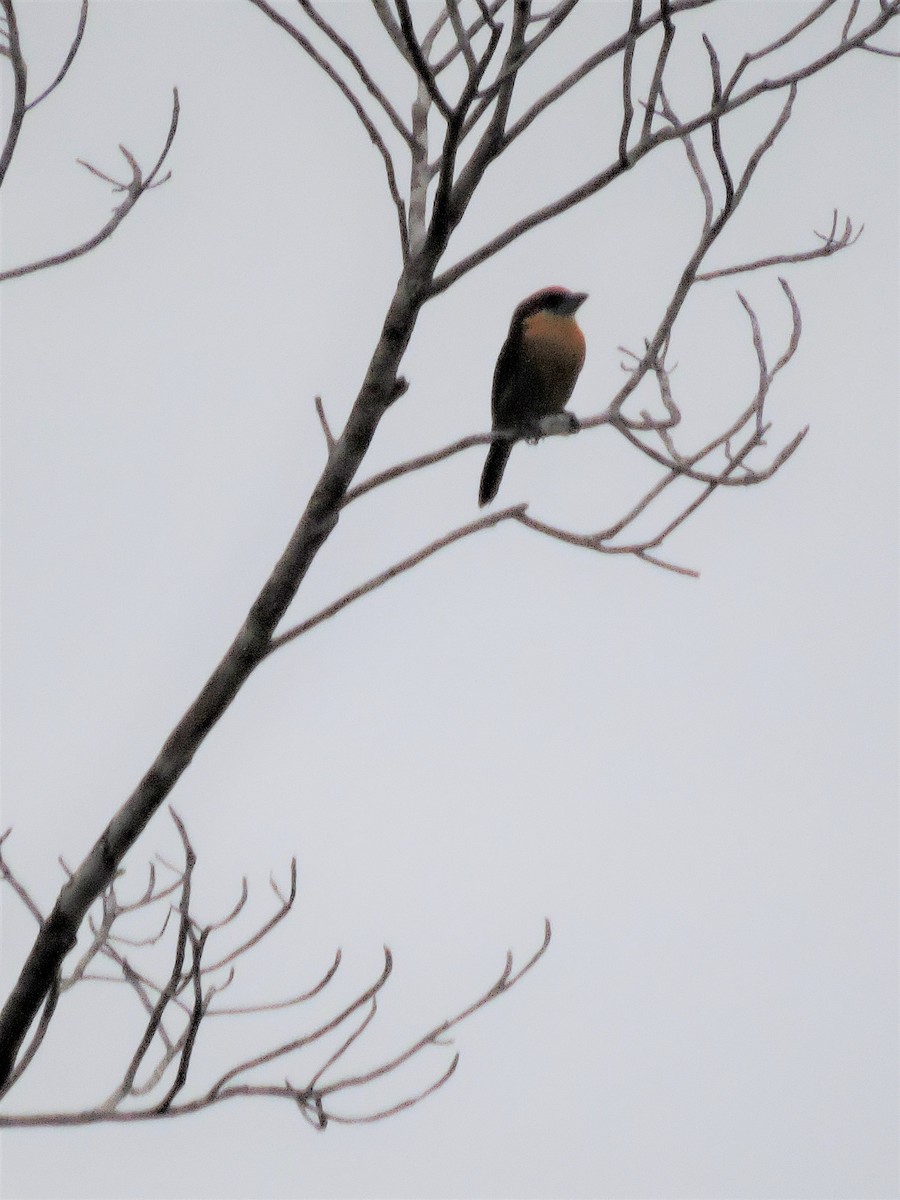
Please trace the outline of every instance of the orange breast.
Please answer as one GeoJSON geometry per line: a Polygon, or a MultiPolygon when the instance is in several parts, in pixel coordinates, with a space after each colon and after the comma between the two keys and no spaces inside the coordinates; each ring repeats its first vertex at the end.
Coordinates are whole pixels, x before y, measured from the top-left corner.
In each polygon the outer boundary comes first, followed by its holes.
{"type": "Polygon", "coordinates": [[[582,332],[574,318],[541,311],[526,319],[523,332],[523,349],[531,368],[540,375],[544,390],[544,402],[548,412],[559,411],[564,407],[571,394],[585,358],[585,340],[582,332]]]}

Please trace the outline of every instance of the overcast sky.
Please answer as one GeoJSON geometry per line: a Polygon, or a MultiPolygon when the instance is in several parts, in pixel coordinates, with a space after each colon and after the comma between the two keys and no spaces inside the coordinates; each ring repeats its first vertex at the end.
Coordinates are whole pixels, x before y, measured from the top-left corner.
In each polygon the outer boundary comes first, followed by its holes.
{"type": "MultiPolygon", "coordinates": [[[[310,987],[342,946],[344,963],[331,995],[286,1019],[204,1026],[197,1090],[235,1060],[319,1021],[377,977],[387,943],[396,967],[347,1071],[373,1067],[473,1000],[499,975],[508,948],[522,963],[554,926],[548,954],[519,985],[455,1031],[461,1065],[448,1085],[420,1106],[385,1123],[313,1132],[287,1102],[238,1100],[168,1124],[3,1132],[3,1197],[885,1197],[897,1194],[898,246],[898,62],[860,53],[809,84],[710,266],[810,248],[836,208],[866,230],[850,251],[785,271],[804,313],[801,347],[772,390],[767,458],[809,423],[808,439],[769,484],[719,493],[666,543],[669,560],[701,571],[698,579],[548,541],[509,524],[465,541],[357,603],[264,663],[210,736],[171,797],[199,853],[195,907],[205,921],[222,916],[249,877],[248,928],[272,909],[269,872],[286,885],[291,855],[300,862],[297,911],[231,988],[234,1003],[278,999],[310,987]]],[[[174,84],[183,104],[169,184],[145,197],[108,244],[74,264],[3,285],[3,827],[13,825],[6,855],[46,912],[63,880],[56,856],[78,864],[225,650],[291,531],[325,460],[314,396],[339,429],[356,395],[399,270],[396,225],[378,157],[345,101],[281,31],[241,0],[94,2],[81,52],[61,90],[29,115],[4,191],[2,264],[10,267],[77,244],[101,225],[114,199],[74,159],[120,174],[119,142],[150,165],[166,137],[174,84]]],[[[402,367],[411,387],[381,424],[362,475],[488,427],[491,370],[516,303],[536,288],[555,283],[591,293],[580,314],[589,352],[571,407],[583,417],[603,410],[622,381],[620,345],[638,350],[656,326],[702,221],[702,201],[682,151],[674,145],[589,202],[521,239],[424,309],[402,367]]],[[[297,620],[477,512],[480,447],[353,504],[315,563],[289,616],[297,620]]],[[[614,71],[576,89],[492,171],[450,249],[447,264],[614,158],[621,78],[614,71]]],[[[606,428],[515,450],[498,499],[583,532],[611,525],[654,481],[648,461],[606,428]]],[[[66,997],[37,1061],[6,1103],[10,1112],[82,1106],[103,1100],[120,1076],[141,1022],[134,997],[98,983],[66,997]]],[[[677,327],[670,354],[686,452],[750,402],[758,380],[747,318],[728,279],[697,289],[677,327]]],[[[701,32],[713,33],[726,71],[809,6],[757,1],[696,14],[679,26],[668,98],[686,116],[709,92],[701,32]]],[[[627,22],[629,5],[586,0],[526,82],[516,111],[627,22]]],[[[77,3],[31,0],[19,6],[32,95],[53,78],[76,26],[77,3]]],[[[397,55],[362,1],[324,6],[404,109],[413,95],[397,55]]],[[[790,312],[773,270],[741,278],[775,362],[790,336],[790,312]]],[[[341,1111],[362,1114],[437,1077],[453,1053],[442,1047],[388,1088],[347,1094],[341,1111]]],[[[138,894],[154,854],[179,855],[170,816],[158,813],[128,858],[124,893],[138,894]]],[[[4,896],[4,996],[35,933],[29,914],[4,896]]],[[[726,148],[740,164],[779,111],[776,99],[726,129],[726,148]]],[[[308,1077],[322,1056],[274,1069],[271,1082],[308,1077]]],[[[815,42],[835,37],[848,4],[815,42]]]]}

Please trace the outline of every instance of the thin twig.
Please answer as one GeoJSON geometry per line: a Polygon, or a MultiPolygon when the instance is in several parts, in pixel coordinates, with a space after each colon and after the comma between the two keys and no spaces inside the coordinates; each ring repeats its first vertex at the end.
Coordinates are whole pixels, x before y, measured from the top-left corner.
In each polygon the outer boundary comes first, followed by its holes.
{"type": "Polygon", "coordinates": [[[26,111],[35,107],[48,97],[64,79],[75,58],[80,46],[85,30],[88,12],[89,0],[82,0],[81,8],[77,30],[67,55],[55,79],[41,94],[26,104],[26,111]]]}
{"type": "MultiPolygon", "coordinates": [[[[892,5],[889,11],[874,19],[865,29],[805,66],[778,78],[763,80],[736,96],[729,95],[727,87],[716,113],[709,110],[675,128],[661,129],[632,147],[629,157],[630,169],[636,161],[664,143],[684,136],[742,107],[762,95],[788,88],[795,94],[797,84],[823,70],[854,49],[864,48],[862,44],[900,11],[900,6],[892,5]]],[[[567,211],[612,183],[624,171],[617,158],[613,163],[555,201],[530,213],[435,277],[429,290],[430,296],[440,294],[464,275],[532,229],[567,211]]],[[[537,113],[530,110],[505,133],[504,145],[508,146],[514,138],[520,135],[537,113]]],[[[580,79],[584,75],[579,72],[577,79],[569,78],[542,99],[540,111],[580,79]]],[[[612,56],[612,43],[601,52],[604,59],[612,56]]],[[[684,7],[697,7],[711,0],[698,0],[697,4],[688,4],[684,7]]],[[[671,11],[681,10],[674,1],[671,11]]]]}
{"type": "MultiPolygon", "coordinates": [[[[702,195],[704,203],[704,234],[710,230],[713,222],[714,207],[711,188],[696,151],[691,135],[687,133],[682,136],[681,140],[685,153],[702,195]]],[[[680,123],[669,102],[664,89],[660,86],[659,97],[663,113],[673,128],[678,128],[680,123]]]]}
{"type": "Polygon", "coordinates": [[[33,1059],[43,1040],[56,1009],[60,993],[59,981],[58,976],[48,991],[36,1028],[30,1042],[21,1055],[4,1087],[0,1091],[0,1099],[7,1094],[23,1075],[33,1059]]]}
{"type": "Polygon", "coordinates": [[[447,1070],[434,1082],[422,1091],[390,1107],[374,1113],[352,1117],[329,1113],[326,1119],[339,1124],[363,1124],[376,1122],[393,1116],[414,1106],[434,1093],[446,1083],[454,1073],[459,1063],[460,1055],[458,1051],[454,1056],[447,1070]]]}
{"type": "Polygon", "coordinates": [[[341,962],[342,954],[339,948],[331,965],[325,974],[312,989],[286,1000],[228,1008],[210,1008],[207,1016],[223,1016],[244,1015],[282,1009],[295,1006],[319,994],[330,982],[336,973],[341,962]]]}
{"type": "Polygon", "coordinates": [[[484,516],[466,524],[439,538],[355,588],[311,617],[272,639],[267,652],[270,654],[289,642],[296,639],[358,599],[429,558],[440,550],[464,538],[515,517],[525,506],[519,505],[484,516]]]}
{"type": "Polygon", "coordinates": [[[0,0],[7,24],[7,43],[6,54],[9,58],[13,71],[14,82],[12,111],[6,138],[0,157],[0,187],[3,182],[14,153],[22,125],[26,109],[27,67],[22,52],[13,0],[0,0]]]}
{"type": "MultiPolygon", "coordinates": [[[[479,0],[480,15],[465,29],[465,36],[470,46],[475,36],[485,27],[495,30],[498,26],[494,19],[496,15],[506,4],[509,0],[494,0],[489,4],[485,4],[483,0],[479,0]]],[[[457,58],[461,51],[459,44],[456,40],[446,53],[432,64],[433,73],[436,79],[457,58]]],[[[447,9],[445,8],[429,35],[421,40],[423,53],[427,53],[433,41],[432,32],[436,35],[437,27],[447,19],[447,9]]]]}
{"type": "Polygon", "coordinates": [[[634,113],[634,108],[631,91],[632,87],[632,70],[635,46],[639,37],[642,11],[642,0],[632,0],[631,16],[624,49],[622,86],[623,108],[623,116],[618,146],[619,162],[623,169],[628,167],[628,137],[634,113]]]}
{"type": "Polygon", "coordinates": [[[316,411],[321,425],[329,454],[333,451],[335,444],[335,440],[325,413],[323,403],[320,396],[315,396],[315,403],[316,411]]]}
{"type": "MultiPolygon", "coordinates": [[[[828,257],[855,243],[861,235],[864,227],[860,226],[854,237],[849,218],[845,224],[844,233],[838,238],[829,237],[824,239],[824,244],[812,250],[790,254],[774,255],[749,262],[711,271],[698,273],[696,277],[697,282],[703,282],[743,273],[753,272],[772,266],[795,264],[828,257]]],[[[815,234],[820,237],[824,235],[815,234]]]]}
{"type": "Polygon", "coordinates": [[[382,136],[357,96],[329,61],[317,51],[308,38],[285,18],[266,0],[249,0],[252,4],[297,42],[308,56],[338,88],[351,105],[370,139],[382,158],[389,190],[397,217],[403,261],[406,262],[409,254],[409,236],[405,210],[398,186],[392,157],[382,136]]]}
{"type": "Polygon", "coordinates": [[[297,861],[295,856],[291,861],[291,883],[288,897],[283,897],[272,877],[269,884],[280,901],[280,907],[269,920],[264,923],[254,934],[225,956],[213,963],[203,968],[203,973],[207,974],[216,971],[241,956],[269,933],[272,928],[282,921],[292,908],[297,895],[297,861]]]}
{"type": "Polygon", "coordinates": [[[881,47],[871,45],[867,43],[862,43],[859,48],[875,54],[892,58],[900,58],[900,51],[896,51],[881,47]]]}
{"type": "Polygon", "coordinates": [[[336,30],[316,9],[310,0],[296,0],[307,15],[344,56],[351,65],[365,88],[383,110],[393,126],[408,146],[412,146],[412,134],[362,61],[346,40],[338,34],[336,30]]]}
{"type": "Polygon", "coordinates": [[[80,164],[96,176],[112,184],[115,190],[127,193],[125,199],[113,211],[113,216],[95,235],[80,245],[59,254],[16,268],[0,272],[0,282],[19,277],[71,261],[89,252],[108,239],[124,220],[146,191],[168,181],[169,175],[157,180],[156,177],[170,149],[177,129],[180,108],[177,88],[173,94],[173,111],[170,126],[165,145],[153,169],[144,179],[135,160],[124,147],[119,147],[132,169],[132,180],[123,184],[79,159],[80,164]]]}
{"type": "Polygon", "coordinates": [[[226,927],[238,916],[243,909],[248,899],[249,893],[247,877],[245,875],[242,879],[241,893],[236,903],[226,916],[215,922],[209,923],[204,928],[209,932],[217,931],[226,927]]]}
{"type": "Polygon", "coordinates": [[[0,877],[9,884],[39,925],[43,925],[44,917],[37,905],[23,884],[19,881],[6,862],[3,852],[3,844],[12,832],[12,828],[8,827],[0,837],[0,877]]]}
{"type": "Polygon", "coordinates": [[[324,1073],[337,1062],[363,1033],[377,1014],[377,997],[373,997],[371,1001],[371,1008],[360,1024],[341,1044],[335,1051],[316,1072],[309,1081],[306,1091],[311,1092],[316,1091],[316,1085],[324,1073]]]}
{"type": "Polygon", "coordinates": [[[848,37],[850,30],[859,8],[860,0],[852,0],[850,7],[841,35],[841,41],[844,41],[848,37]]]}
{"type": "Polygon", "coordinates": [[[658,100],[662,92],[664,71],[675,33],[675,25],[671,18],[671,0],[660,0],[660,15],[663,25],[663,35],[648,95],[645,114],[641,132],[641,140],[649,137],[652,131],[652,122],[658,100]]]}
{"type": "Polygon", "coordinates": [[[713,150],[725,188],[724,210],[730,209],[733,199],[734,187],[729,168],[722,145],[719,112],[722,99],[722,88],[720,66],[717,54],[708,36],[704,32],[703,41],[709,57],[712,80],[712,103],[710,109],[711,116],[710,125],[713,150]]]}
{"type": "Polygon", "coordinates": [[[211,1100],[219,1094],[231,1080],[248,1071],[276,1060],[321,1038],[339,1027],[346,1020],[371,1000],[386,983],[393,969],[393,961],[389,948],[384,948],[385,962],[381,974],[371,986],[333,1018],[310,1033],[294,1039],[260,1055],[242,1062],[225,1072],[207,1093],[207,1099],[211,1100]]]}
{"type": "Polygon", "coordinates": [[[408,0],[395,0],[401,30],[409,57],[419,78],[425,87],[431,99],[443,117],[449,121],[452,114],[452,110],[440,91],[431,68],[425,58],[416,36],[408,0]]]}
{"type": "Polygon", "coordinates": [[[349,490],[344,498],[344,507],[368,492],[404,475],[437,463],[475,446],[490,444],[493,439],[492,434],[474,434],[461,438],[438,450],[402,462],[375,474],[349,490]]]}
{"type": "Polygon", "coordinates": [[[465,59],[469,74],[474,73],[477,69],[477,61],[467,32],[464,27],[459,13],[458,0],[445,0],[445,4],[456,39],[457,44],[465,59]]]}
{"type": "Polygon", "coordinates": [[[188,930],[192,951],[191,979],[194,992],[194,1003],[189,1024],[184,1034],[184,1043],[176,1077],[166,1095],[159,1105],[157,1111],[163,1113],[169,1108],[174,1098],[186,1083],[191,1057],[204,1010],[204,999],[202,987],[200,966],[203,951],[210,929],[204,929],[198,936],[189,925],[188,930]]]}
{"type": "Polygon", "coordinates": [[[139,1067],[157,1031],[168,1003],[176,996],[181,979],[182,968],[191,921],[190,911],[191,881],[196,858],[184,827],[174,810],[170,808],[170,813],[182,839],[185,856],[185,868],[181,899],[179,906],[180,914],[179,930],[174,961],[168,982],[154,1008],[139,1044],[126,1071],[118,1090],[124,1098],[130,1093],[139,1067]]]}
{"type": "Polygon", "coordinates": [[[438,1024],[404,1051],[379,1067],[320,1088],[319,1093],[323,1096],[371,1082],[395,1070],[428,1046],[438,1044],[441,1037],[502,993],[508,990],[536,965],[549,946],[551,938],[551,928],[549,920],[545,919],[544,939],[540,947],[516,973],[512,975],[512,953],[508,952],[504,968],[500,976],[478,999],[454,1016],[438,1024]]]}
{"type": "MultiPolygon", "coordinates": [[[[839,0],[823,0],[818,6],[806,15],[803,19],[781,36],[757,51],[745,54],[740,61],[725,89],[725,96],[729,96],[748,66],[763,59],[791,42],[813,24],[839,0]]],[[[841,40],[846,40],[846,31],[841,40]]]]}

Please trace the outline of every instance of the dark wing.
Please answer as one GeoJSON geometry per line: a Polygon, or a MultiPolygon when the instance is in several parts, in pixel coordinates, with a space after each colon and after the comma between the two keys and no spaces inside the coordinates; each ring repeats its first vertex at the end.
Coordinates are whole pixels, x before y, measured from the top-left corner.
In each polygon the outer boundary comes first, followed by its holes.
{"type": "Polygon", "coordinates": [[[522,350],[521,326],[514,322],[498,357],[494,372],[492,388],[492,418],[493,428],[513,428],[516,423],[516,405],[515,401],[522,350]]]}

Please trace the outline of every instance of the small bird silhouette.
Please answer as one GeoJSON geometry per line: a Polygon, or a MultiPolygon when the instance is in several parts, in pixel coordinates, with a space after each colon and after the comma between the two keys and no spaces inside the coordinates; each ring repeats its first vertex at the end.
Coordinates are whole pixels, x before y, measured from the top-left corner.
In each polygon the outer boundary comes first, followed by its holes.
{"type": "Polygon", "coordinates": [[[587,297],[587,293],[574,293],[562,287],[550,287],[537,292],[520,303],[513,314],[508,334],[495,366],[492,391],[492,430],[510,435],[496,440],[490,446],[480,482],[479,504],[483,506],[496,496],[515,439],[541,437],[543,419],[561,413],[571,395],[585,358],[585,339],[573,315],[587,297]]]}

